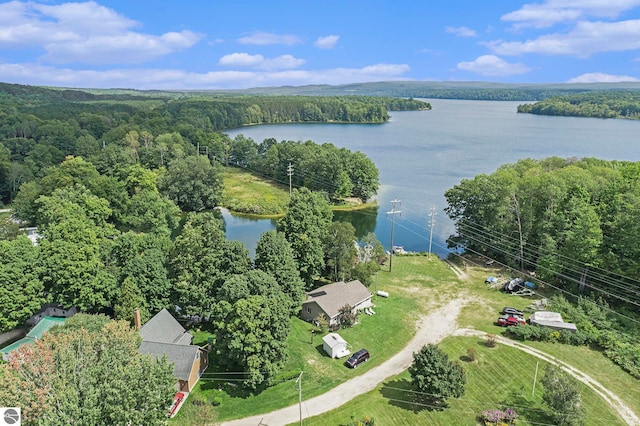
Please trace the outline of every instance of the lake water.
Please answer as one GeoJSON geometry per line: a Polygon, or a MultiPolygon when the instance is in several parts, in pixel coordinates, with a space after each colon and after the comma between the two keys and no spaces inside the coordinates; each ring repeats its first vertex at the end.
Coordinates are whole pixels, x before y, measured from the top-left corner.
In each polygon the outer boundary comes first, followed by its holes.
{"type": "MultiPolygon", "coordinates": [[[[455,229],[443,211],[446,206],[444,192],[464,179],[470,179],[481,173],[490,174],[501,165],[526,158],[540,159],[550,156],[640,161],[640,149],[637,145],[640,132],[640,121],[541,116],[516,113],[518,102],[428,100],[432,105],[432,111],[391,112],[391,120],[383,124],[292,124],[245,127],[227,132],[232,138],[241,133],[257,142],[272,137],[278,140],[326,142],[366,154],[379,168],[381,186],[377,195],[378,209],[338,216],[340,220],[351,220],[359,236],[371,230],[388,250],[391,242],[391,199],[402,201],[395,207],[402,212],[395,215],[393,242],[409,251],[428,251],[430,210],[435,208],[432,251],[442,257],[447,256],[446,240],[455,229]]],[[[253,254],[259,234],[275,227],[275,220],[255,220],[224,214],[228,239],[242,241],[253,254]]]]}

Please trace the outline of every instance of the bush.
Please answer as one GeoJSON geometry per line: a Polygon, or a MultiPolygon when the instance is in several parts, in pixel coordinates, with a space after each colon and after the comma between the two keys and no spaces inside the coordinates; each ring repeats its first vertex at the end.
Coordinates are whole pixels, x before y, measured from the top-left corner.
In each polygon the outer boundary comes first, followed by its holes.
{"type": "Polygon", "coordinates": [[[509,425],[516,424],[517,420],[519,416],[515,410],[510,408],[503,411],[498,409],[485,410],[482,412],[481,419],[485,425],[496,425],[505,424],[509,425]]]}
{"type": "Polygon", "coordinates": [[[468,348],[467,351],[467,358],[472,362],[476,361],[477,357],[477,350],[474,348],[468,348]]]}
{"type": "Polygon", "coordinates": [[[488,336],[487,334],[486,346],[490,348],[492,348],[496,346],[497,342],[497,336],[493,334],[489,334],[488,336]]]}

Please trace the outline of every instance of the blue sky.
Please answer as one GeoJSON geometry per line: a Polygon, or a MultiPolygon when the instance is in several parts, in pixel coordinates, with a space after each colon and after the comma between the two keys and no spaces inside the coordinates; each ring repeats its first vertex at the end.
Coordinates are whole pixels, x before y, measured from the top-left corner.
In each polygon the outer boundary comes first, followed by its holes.
{"type": "Polygon", "coordinates": [[[231,89],[269,86],[346,83],[399,80],[447,81],[484,81],[514,83],[546,83],[640,81],[640,0],[542,0],[535,2],[511,0],[466,1],[384,0],[299,1],[194,0],[172,1],[114,0],[70,2],[40,0],[0,2],[0,82],[71,87],[158,89],[231,89]]]}

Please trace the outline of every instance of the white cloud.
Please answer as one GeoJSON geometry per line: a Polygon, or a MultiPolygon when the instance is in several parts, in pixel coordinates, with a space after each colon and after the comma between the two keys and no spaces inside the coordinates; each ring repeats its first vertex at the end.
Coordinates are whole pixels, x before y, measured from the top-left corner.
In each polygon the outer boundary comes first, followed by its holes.
{"type": "Polygon", "coordinates": [[[494,41],[486,44],[493,53],[501,55],[517,55],[525,53],[533,53],[553,55],[571,55],[579,57],[586,57],[599,52],[635,50],[640,48],[640,20],[628,20],[617,22],[589,22],[583,21],[578,23],[573,30],[566,34],[558,33],[545,35],[535,39],[522,42],[516,42],[494,41]]]}
{"type": "Polygon", "coordinates": [[[548,0],[542,3],[524,4],[522,8],[516,11],[508,13],[502,16],[501,20],[508,22],[513,22],[516,28],[528,27],[545,28],[563,22],[573,22],[590,18],[607,18],[611,19],[619,16],[623,12],[636,7],[640,5],[640,0],[548,0]]]}
{"type": "Polygon", "coordinates": [[[305,63],[305,60],[296,58],[291,55],[282,55],[275,58],[270,59],[266,59],[259,65],[259,69],[270,70],[295,69],[301,66],[305,63]]]}
{"type": "Polygon", "coordinates": [[[302,42],[297,36],[291,35],[279,35],[271,33],[261,32],[257,32],[251,35],[242,37],[238,39],[238,42],[242,44],[261,45],[270,45],[274,44],[291,45],[298,44],[302,42]]]}
{"type": "Polygon", "coordinates": [[[321,84],[341,84],[374,81],[396,80],[403,79],[402,75],[410,70],[409,66],[404,64],[379,64],[358,68],[340,68],[316,70],[287,70],[274,72],[261,70],[241,71],[220,71],[200,73],[169,69],[114,69],[105,71],[89,70],[75,70],[68,68],[59,68],[30,63],[25,64],[0,64],[0,81],[23,84],[82,88],[111,88],[116,87],[142,89],[227,89],[266,86],[321,84]]]}
{"type": "Polygon", "coordinates": [[[640,80],[639,78],[623,75],[614,75],[602,73],[586,73],[579,76],[573,78],[567,81],[569,83],[605,83],[628,82],[639,82],[640,80]]]}
{"type": "Polygon", "coordinates": [[[460,37],[476,37],[477,35],[476,31],[464,26],[460,27],[455,27],[447,26],[445,29],[446,32],[450,34],[454,34],[460,37]]]}
{"type": "Polygon", "coordinates": [[[160,35],[152,35],[132,31],[140,24],[92,1],[80,3],[65,3],[58,5],[48,5],[31,2],[12,2],[0,4],[0,48],[22,49],[27,48],[39,48],[45,52],[41,60],[59,63],[140,63],[195,45],[203,36],[190,31],[170,32],[160,35]]]}
{"type": "Polygon", "coordinates": [[[264,57],[261,55],[251,55],[247,53],[234,53],[232,54],[226,55],[220,58],[218,62],[220,65],[234,67],[251,67],[259,64],[264,61],[264,57]]]}
{"type": "Polygon", "coordinates": [[[340,37],[337,35],[328,35],[330,36],[320,37],[314,42],[314,46],[318,48],[325,49],[329,49],[334,48],[338,41],[340,37]]]}
{"type": "Polygon", "coordinates": [[[305,60],[296,58],[291,55],[283,55],[270,59],[258,54],[256,55],[251,55],[247,53],[234,53],[221,57],[218,63],[221,65],[229,67],[247,67],[265,70],[272,70],[292,69],[297,68],[305,63],[305,60]]]}
{"type": "Polygon", "coordinates": [[[493,55],[483,55],[470,62],[461,62],[456,65],[458,69],[475,73],[486,76],[507,76],[523,74],[532,70],[533,69],[521,63],[509,63],[498,57],[493,55]]]}

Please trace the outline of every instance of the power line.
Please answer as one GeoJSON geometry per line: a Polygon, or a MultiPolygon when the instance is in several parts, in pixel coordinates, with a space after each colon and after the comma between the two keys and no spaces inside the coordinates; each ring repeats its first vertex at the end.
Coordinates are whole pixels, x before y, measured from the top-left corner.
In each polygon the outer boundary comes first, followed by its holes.
{"type": "Polygon", "coordinates": [[[390,247],[389,273],[392,269],[392,260],[394,255],[394,251],[393,240],[394,236],[395,214],[401,214],[401,210],[396,210],[396,204],[401,204],[401,200],[397,200],[394,196],[394,198],[391,202],[392,206],[393,206],[391,211],[387,212],[387,216],[391,214],[392,220],[391,232],[390,247]]]}

